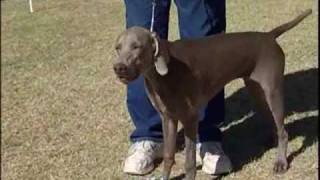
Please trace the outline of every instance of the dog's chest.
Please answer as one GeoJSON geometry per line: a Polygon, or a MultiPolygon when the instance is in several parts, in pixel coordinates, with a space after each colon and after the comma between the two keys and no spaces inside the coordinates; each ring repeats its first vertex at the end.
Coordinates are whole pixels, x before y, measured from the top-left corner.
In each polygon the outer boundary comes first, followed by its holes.
{"type": "Polygon", "coordinates": [[[154,106],[162,113],[168,113],[174,116],[179,116],[184,115],[180,113],[185,113],[189,111],[195,111],[198,106],[198,100],[197,96],[199,92],[198,84],[194,77],[189,73],[187,73],[178,68],[174,69],[171,69],[174,72],[170,72],[170,68],[169,69],[169,73],[165,76],[160,76],[158,75],[154,76],[150,79],[146,78],[146,87],[151,101],[154,106]]]}
{"type": "Polygon", "coordinates": [[[149,96],[152,103],[160,113],[169,115],[172,117],[178,118],[183,116],[189,112],[195,112],[197,108],[196,103],[194,100],[194,98],[177,92],[177,93],[165,93],[157,91],[151,91],[150,94],[152,96],[149,96]]]}

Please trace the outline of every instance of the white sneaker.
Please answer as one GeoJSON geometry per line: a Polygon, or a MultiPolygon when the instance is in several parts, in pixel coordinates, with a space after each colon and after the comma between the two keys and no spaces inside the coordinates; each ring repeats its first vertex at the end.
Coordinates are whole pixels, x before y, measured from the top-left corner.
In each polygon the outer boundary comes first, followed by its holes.
{"type": "Polygon", "coordinates": [[[154,169],[154,160],[162,157],[163,149],[163,143],[160,143],[148,140],[144,140],[146,141],[140,141],[133,143],[129,149],[128,153],[128,157],[126,159],[124,163],[123,171],[126,173],[138,175],[142,175],[146,174],[150,172],[154,169]]]}
{"type": "Polygon", "coordinates": [[[228,156],[224,153],[222,148],[221,143],[217,142],[203,142],[205,143],[201,143],[200,151],[200,155],[202,158],[202,171],[208,174],[215,175],[217,175],[231,172],[232,168],[232,165],[230,160],[228,156]]]}

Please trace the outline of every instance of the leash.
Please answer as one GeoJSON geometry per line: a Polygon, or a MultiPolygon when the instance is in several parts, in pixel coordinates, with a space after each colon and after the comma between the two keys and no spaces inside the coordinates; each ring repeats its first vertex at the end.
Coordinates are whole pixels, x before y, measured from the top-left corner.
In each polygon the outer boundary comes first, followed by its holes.
{"type": "MultiPolygon", "coordinates": [[[[157,37],[152,37],[154,38],[155,46],[155,50],[154,54],[155,60],[154,64],[157,72],[162,76],[166,75],[168,73],[168,69],[167,65],[163,56],[158,56],[159,50],[159,43],[157,37]]],[[[152,3],[152,15],[151,19],[150,32],[153,32],[154,30],[155,13],[156,1],[157,0],[153,0],[152,3]]]]}
{"type": "Polygon", "coordinates": [[[155,14],[156,0],[153,0],[152,3],[152,13],[151,22],[150,31],[153,32],[154,26],[154,18],[155,14]]]}
{"type": "MultiPolygon", "coordinates": [[[[154,30],[154,24],[155,14],[156,0],[152,0],[152,15],[151,19],[150,32],[153,32],[154,30]]],[[[158,42],[155,38],[156,51],[155,49],[154,57],[156,57],[158,54],[158,45],[159,47],[158,42]]]]}

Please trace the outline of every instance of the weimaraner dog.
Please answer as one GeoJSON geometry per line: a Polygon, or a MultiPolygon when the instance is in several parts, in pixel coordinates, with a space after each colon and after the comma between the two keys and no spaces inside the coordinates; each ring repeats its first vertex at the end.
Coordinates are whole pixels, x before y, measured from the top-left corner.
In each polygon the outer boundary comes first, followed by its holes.
{"type": "Polygon", "coordinates": [[[179,40],[172,42],[160,39],[155,33],[139,27],[133,27],[128,29],[119,36],[115,46],[118,56],[114,65],[114,70],[120,81],[126,84],[136,79],[139,75],[143,75],[149,98],[154,106],[158,111],[162,119],[164,140],[163,169],[162,178],[168,180],[174,161],[174,156],[176,148],[177,124],[179,120],[184,128],[186,155],[185,165],[186,179],[191,180],[195,179],[196,173],[196,138],[198,126],[198,111],[212,98],[228,83],[237,78],[243,78],[245,85],[267,117],[275,122],[278,140],[278,147],[277,158],[274,165],[274,172],[279,173],[285,172],[288,167],[286,155],[287,150],[288,136],[284,126],[284,112],[283,89],[285,58],[283,51],[277,42],[276,38],[296,25],[311,13],[310,8],[295,19],[268,32],[257,32],[223,33],[202,38],[185,40],[179,40]]]}

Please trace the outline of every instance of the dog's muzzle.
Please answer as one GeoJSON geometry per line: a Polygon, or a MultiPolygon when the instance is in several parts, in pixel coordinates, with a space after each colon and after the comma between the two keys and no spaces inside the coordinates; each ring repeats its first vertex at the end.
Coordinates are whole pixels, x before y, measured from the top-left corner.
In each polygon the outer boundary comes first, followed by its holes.
{"type": "Polygon", "coordinates": [[[126,84],[127,84],[131,81],[135,80],[138,76],[139,75],[135,69],[133,68],[131,68],[126,65],[122,63],[116,63],[118,64],[114,64],[113,68],[117,76],[120,80],[122,82],[126,84]]]}

